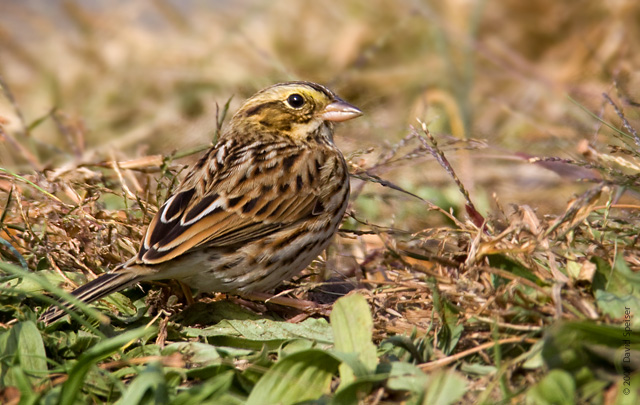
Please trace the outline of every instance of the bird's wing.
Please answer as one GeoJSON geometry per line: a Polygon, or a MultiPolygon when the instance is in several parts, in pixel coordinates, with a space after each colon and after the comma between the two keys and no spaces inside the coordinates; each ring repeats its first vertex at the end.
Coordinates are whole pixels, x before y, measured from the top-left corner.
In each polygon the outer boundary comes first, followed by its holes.
{"type": "Polygon", "coordinates": [[[323,155],[310,150],[297,148],[253,148],[242,148],[230,151],[221,146],[205,155],[173,196],[168,199],[150,223],[135,262],[143,264],[158,264],[175,258],[191,250],[206,247],[221,247],[244,244],[266,236],[312,216],[320,214],[324,209],[320,199],[321,169],[324,163],[323,155]]]}

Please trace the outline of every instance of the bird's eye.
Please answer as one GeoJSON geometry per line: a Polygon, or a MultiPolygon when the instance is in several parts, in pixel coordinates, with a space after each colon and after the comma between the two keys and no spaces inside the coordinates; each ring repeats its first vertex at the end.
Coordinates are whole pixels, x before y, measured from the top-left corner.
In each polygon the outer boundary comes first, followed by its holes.
{"type": "Polygon", "coordinates": [[[293,108],[297,109],[301,108],[304,104],[305,100],[302,95],[295,93],[290,95],[287,99],[287,103],[293,108]]]}

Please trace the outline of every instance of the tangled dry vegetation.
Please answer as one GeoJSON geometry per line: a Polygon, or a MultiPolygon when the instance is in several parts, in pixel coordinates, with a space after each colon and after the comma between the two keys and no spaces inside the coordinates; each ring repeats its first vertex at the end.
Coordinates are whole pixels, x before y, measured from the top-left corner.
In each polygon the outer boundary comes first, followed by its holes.
{"type": "Polygon", "coordinates": [[[114,10],[105,19],[73,2],[62,3],[65,16],[80,34],[71,37],[60,34],[32,49],[0,29],[3,98],[0,111],[0,393],[2,401],[164,403],[453,403],[457,402],[636,403],[639,394],[640,334],[638,176],[640,166],[639,105],[633,84],[638,82],[636,45],[617,40],[615,28],[630,36],[638,27],[628,24],[640,11],[623,0],[606,12],[618,25],[599,23],[595,16],[603,11],[595,5],[582,8],[541,0],[524,7],[517,0],[487,9],[480,21],[471,9],[462,22],[451,10],[409,2],[401,9],[382,1],[362,12],[336,7],[337,16],[313,6],[250,6],[249,10],[271,22],[306,14],[302,38],[315,38],[324,21],[340,21],[344,28],[335,35],[350,40],[335,47],[335,36],[323,37],[316,46],[333,50],[324,66],[341,75],[328,79],[317,57],[295,59],[291,55],[303,49],[286,26],[264,25],[250,14],[226,12],[229,21],[208,27],[204,11],[199,18],[160,0],[150,10],[172,29],[150,33],[114,10]],[[339,93],[369,113],[365,122],[350,124],[339,135],[351,168],[353,194],[346,219],[332,247],[294,282],[278,291],[285,297],[313,301],[313,309],[303,310],[222,295],[205,295],[189,309],[168,282],[127,290],[95,305],[111,317],[105,325],[94,312],[46,327],[36,322],[38,313],[57,296],[133,256],[147,224],[198,153],[208,146],[238,100],[226,101],[232,93],[249,94],[263,81],[303,75],[308,79],[335,83],[339,93]],[[562,32],[546,38],[529,17],[537,9],[550,9],[562,32]],[[69,68],[52,75],[44,60],[62,48],[69,68]],[[406,38],[441,43],[440,54],[397,41],[406,38]],[[567,52],[585,35],[592,53],[567,52]],[[448,24],[421,31],[436,16],[449,17],[448,24]],[[477,38],[461,34],[461,26],[478,24],[477,38]],[[447,63],[475,68],[446,71],[447,63]],[[379,32],[369,28],[373,21],[386,29],[379,32]],[[129,29],[114,34],[124,19],[129,29]],[[577,101],[557,96],[567,90],[577,101]],[[571,55],[559,69],[559,56],[571,55]],[[263,69],[263,80],[249,80],[263,69]],[[496,65],[508,76],[496,77],[496,65]],[[496,23],[508,19],[501,33],[496,23]],[[426,69],[435,77],[420,79],[426,69]],[[201,38],[216,38],[213,46],[201,38]]]}

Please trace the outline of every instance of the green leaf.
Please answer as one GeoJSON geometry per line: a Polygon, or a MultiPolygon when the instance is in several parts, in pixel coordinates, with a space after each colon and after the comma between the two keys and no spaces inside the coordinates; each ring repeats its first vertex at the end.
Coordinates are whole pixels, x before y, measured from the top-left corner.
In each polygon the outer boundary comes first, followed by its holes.
{"type": "Polygon", "coordinates": [[[31,132],[46,120],[50,118],[56,111],[56,107],[54,107],[45,114],[40,117],[37,118],[29,124],[27,128],[27,132],[31,132]]]}
{"type": "Polygon", "coordinates": [[[158,345],[154,344],[145,344],[140,346],[132,348],[125,353],[122,357],[124,359],[132,359],[136,357],[157,356],[162,355],[162,350],[167,348],[168,346],[162,349],[158,345]]]}
{"type": "Polygon", "coordinates": [[[295,353],[282,359],[270,368],[254,387],[247,401],[247,405],[280,404],[278,405],[296,404],[301,402],[315,400],[329,393],[331,380],[338,368],[339,360],[328,352],[316,349],[312,349],[295,353]]]}
{"type": "Polygon", "coordinates": [[[459,315],[459,309],[453,305],[444,297],[440,293],[435,279],[430,279],[429,283],[433,298],[434,308],[441,319],[443,324],[437,335],[438,339],[438,348],[448,355],[452,354],[460,339],[464,330],[464,324],[458,323],[459,315]]]}
{"type": "Polygon", "coordinates": [[[624,328],[607,325],[597,324],[587,321],[579,322],[559,322],[550,328],[545,336],[542,354],[543,359],[549,368],[561,368],[568,371],[576,371],[585,367],[589,370],[608,369],[619,366],[621,358],[614,355],[619,350],[624,340],[628,340],[630,352],[633,358],[640,357],[640,333],[633,331],[627,332],[624,328]]]}
{"type": "Polygon", "coordinates": [[[542,354],[542,349],[544,345],[544,341],[540,340],[533,345],[529,350],[518,357],[518,360],[524,360],[521,366],[525,369],[531,370],[540,368],[544,366],[544,360],[542,354]]]}
{"type": "Polygon", "coordinates": [[[423,392],[430,378],[419,368],[412,364],[404,362],[393,362],[392,361],[388,379],[386,384],[389,389],[401,391],[409,391],[417,393],[423,392]]]}
{"type": "MultiPolygon", "coordinates": [[[[542,283],[540,279],[528,268],[502,254],[490,254],[492,255],[487,255],[487,257],[491,266],[500,269],[507,271],[513,274],[526,279],[540,285],[542,283]]],[[[499,279],[502,280],[502,284],[509,281],[502,278],[499,279]]]]}
{"type": "Polygon", "coordinates": [[[168,345],[164,348],[161,353],[166,356],[177,352],[183,354],[185,361],[192,363],[196,363],[204,365],[217,364],[221,363],[221,357],[216,347],[209,344],[197,342],[179,342],[168,345]]]}
{"type": "Polygon", "coordinates": [[[497,374],[498,368],[492,365],[487,365],[475,363],[465,363],[460,366],[460,370],[466,374],[474,374],[480,376],[497,374]]]}
{"type": "Polygon", "coordinates": [[[67,358],[74,358],[96,344],[101,339],[97,336],[84,330],[76,331],[55,331],[45,334],[44,338],[46,345],[50,350],[55,352],[59,356],[67,358]]]}
{"type": "Polygon", "coordinates": [[[634,405],[640,403],[640,373],[635,373],[630,376],[628,382],[623,380],[618,383],[617,396],[614,403],[617,405],[634,405]]]}
{"type": "Polygon", "coordinates": [[[582,264],[574,260],[568,260],[566,266],[566,270],[567,274],[571,277],[571,279],[575,281],[579,280],[580,274],[580,272],[582,268],[582,264]]]}
{"type": "Polygon", "coordinates": [[[285,356],[290,355],[299,351],[311,349],[317,346],[315,344],[313,341],[305,339],[294,339],[284,343],[280,348],[279,353],[280,356],[285,356]]]}
{"type": "MultiPolygon", "coordinates": [[[[24,278],[20,277],[16,277],[8,281],[2,283],[2,287],[8,289],[12,286],[14,291],[26,294],[38,292],[43,292],[43,287],[41,281],[33,277],[24,278]]],[[[57,272],[50,270],[43,270],[35,272],[28,272],[42,279],[43,278],[52,285],[59,285],[64,282],[63,277],[57,272]]],[[[78,284],[85,283],[86,279],[77,273],[67,272],[63,272],[64,275],[78,284]]],[[[47,269],[48,267],[48,261],[47,263],[47,269]]]]}
{"type": "MultiPolygon", "coordinates": [[[[97,311],[68,292],[54,285],[45,278],[36,273],[31,272],[10,264],[6,263],[0,261],[0,270],[12,275],[41,284],[42,288],[71,303],[95,319],[101,320],[105,317],[97,311]]],[[[84,326],[98,334],[99,332],[85,319],[77,314],[73,311],[71,311],[72,316],[80,323],[84,326]]],[[[0,292],[11,292],[9,293],[22,292],[17,288],[8,287],[10,288],[0,287],[0,292]]],[[[44,296],[40,294],[33,294],[40,299],[52,303],[57,303],[52,298],[44,296]]]]}
{"type": "MultiPolygon", "coordinates": [[[[31,381],[22,368],[18,366],[10,368],[8,375],[8,380],[11,380],[13,384],[20,392],[19,396],[20,398],[20,404],[28,404],[26,405],[36,404],[38,396],[33,390],[31,381]]],[[[1,389],[5,387],[4,385],[0,385],[1,389]]]]}
{"type": "Polygon", "coordinates": [[[630,295],[640,299],[640,274],[633,272],[625,261],[624,256],[621,254],[616,257],[612,268],[606,260],[599,258],[594,258],[596,265],[596,275],[594,276],[593,289],[598,290],[602,289],[619,297],[630,295]]]}
{"type": "Polygon", "coordinates": [[[261,350],[266,346],[271,352],[279,349],[286,341],[301,339],[308,339],[320,344],[320,346],[328,347],[333,341],[331,328],[325,319],[310,318],[298,324],[267,319],[246,319],[242,320],[236,319],[224,320],[211,327],[201,329],[189,327],[183,329],[182,333],[188,337],[206,337],[209,343],[219,347],[225,347],[245,349],[254,351],[261,350]]]}
{"type": "Polygon", "coordinates": [[[68,374],[68,380],[64,383],[59,399],[59,404],[73,404],[83,385],[86,376],[91,367],[95,366],[97,363],[120,349],[131,342],[149,335],[156,333],[155,328],[143,327],[128,331],[109,339],[103,340],[79,356],[76,363],[68,374]]]}
{"type": "Polygon", "coordinates": [[[464,324],[455,324],[455,318],[451,315],[447,317],[447,321],[440,330],[437,335],[438,337],[438,346],[444,353],[448,355],[452,354],[460,339],[464,330],[464,324]]]}
{"type": "Polygon", "coordinates": [[[0,335],[0,352],[2,361],[0,361],[0,386],[7,386],[16,385],[16,381],[14,380],[15,372],[10,370],[18,367],[24,375],[28,377],[30,384],[35,384],[48,374],[45,350],[41,335],[34,322],[29,321],[16,324],[7,332],[0,335]]]}
{"type": "Polygon", "coordinates": [[[160,362],[153,362],[148,365],[129,385],[121,398],[117,403],[122,405],[147,403],[152,404],[169,404],[167,386],[160,362]]]}
{"type": "Polygon", "coordinates": [[[234,403],[229,396],[224,400],[222,395],[228,395],[232,385],[235,374],[235,371],[229,370],[207,380],[196,386],[190,388],[179,393],[171,403],[171,405],[200,405],[209,400],[216,404],[235,403],[242,403],[239,398],[234,403]]]}
{"type": "Polygon", "coordinates": [[[466,385],[467,384],[466,380],[452,369],[448,371],[442,371],[429,375],[429,381],[423,400],[423,405],[445,405],[454,403],[460,400],[467,390],[466,385]]]}
{"type": "Polygon", "coordinates": [[[362,362],[358,354],[354,352],[350,353],[347,353],[332,351],[331,354],[333,356],[341,362],[341,367],[344,366],[350,368],[352,373],[356,378],[360,378],[372,374],[372,371],[366,366],[362,362]]]}
{"type": "MultiPolygon", "coordinates": [[[[188,325],[215,325],[209,328],[199,329],[200,330],[206,330],[210,329],[214,332],[217,324],[225,320],[257,320],[265,318],[235,303],[227,301],[206,302],[198,302],[186,308],[176,316],[176,321],[181,324],[188,325]]],[[[193,330],[198,328],[185,328],[185,331],[193,330]]]]}
{"type": "MultiPolygon", "coordinates": [[[[632,308],[640,308],[640,298],[635,296],[629,295],[620,296],[603,290],[597,290],[594,295],[598,306],[603,314],[609,315],[613,319],[624,319],[626,311],[628,311],[632,308]]],[[[631,325],[635,330],[640,329],[640,316],[634,316],[630,318],[631,325]]]]}
{"type": "MultiPolygon", "coordinates": [[[[241,384],[249,391],[264,375],[266,371],[272,367],[275,362],[269,354],[269,350],[265,347],[263,350],[246,359],[252,366],[243,371],[240,375],[241,384]]],[[[287,356],[279,357],[281,359],[287,356]]]]}
{"type": "Polygon", "coordinates": [[[330,401],[330,405],[359,404],[363,403],[363,399],[369,394],[374,386],[384,381],[388,376],[384,374],[371,374],[359,378],[344,386],[342,384],[340,390],[339,390],[330,401]]]}
{"type": "Polygon", "coordinates": [[[576,389],[575,382],[571,375],[567,372],[562,370],[552,370],[544,378],[527,391],[526,397],[527,401],[533,404],[546,405],[571,405],[576,403],[576,389]]]}
{"type": "MultiPolygon", "coordinates": [[[[334,336],[334,347],[337,352],[348,353],[356,353],[361,362],[372,374],[375,370],[378,360],[376,353],[376,347],[372,342],[373,322],[367,301],[361,294],[353,294],[338,299],[334,305],[330,318],[334,336]]],[[[340,365],[341,386],[348,384],[355,379],[352,368],[345,364],[340,365]]]]}
{"type": "Polygon", "coordinates": [[[278,340],[282,341],[294,339],[304,338],[328,344],[334,342],[330,325],[323,319],[309,318],[304,321],[296,324],[287,322],[277,321],[267,319],[247,320],[238,320],[236,319],[224,320],[213,326],[204,329],[192,328],[185,328],[184,333],[190,337],[202,336],[206,337],[219,336],[227,336],[238,337],[257,342],[274,341],[278,340]]]}

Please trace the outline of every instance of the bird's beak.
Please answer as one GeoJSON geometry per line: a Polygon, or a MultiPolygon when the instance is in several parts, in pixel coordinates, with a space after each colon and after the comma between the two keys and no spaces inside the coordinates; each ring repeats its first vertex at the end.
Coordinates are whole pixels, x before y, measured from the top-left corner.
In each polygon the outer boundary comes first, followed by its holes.
{"type": "Polygon", "coordinates": [[[342,100],[339,99],[327,105],[321,114],[321,118],[325,121],[340,122],[349,120],[360,116],[363,114],[361,110],[354,106],[342,100]]]}

